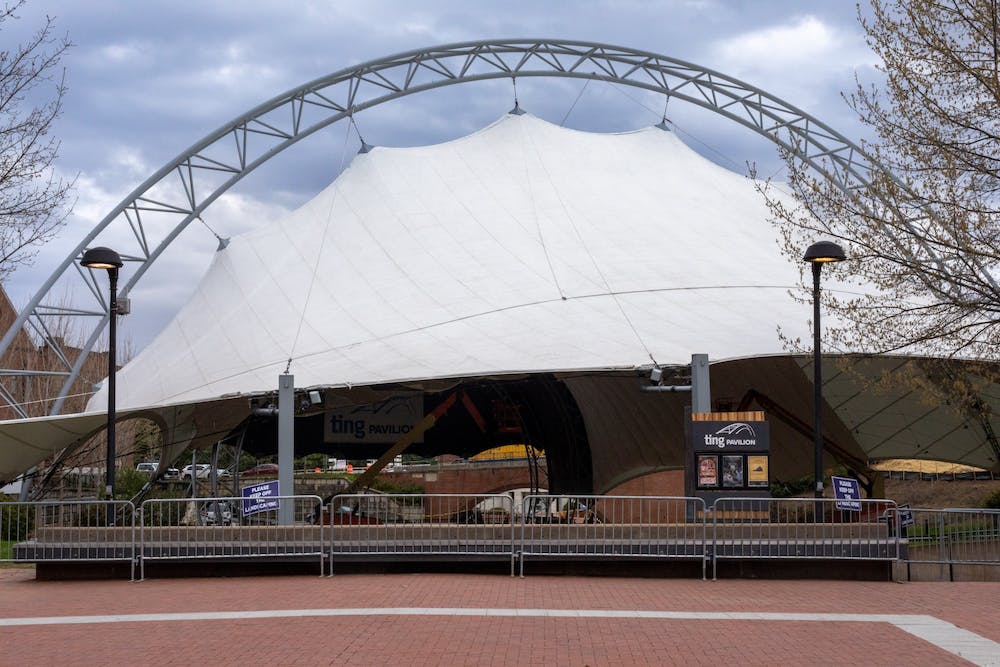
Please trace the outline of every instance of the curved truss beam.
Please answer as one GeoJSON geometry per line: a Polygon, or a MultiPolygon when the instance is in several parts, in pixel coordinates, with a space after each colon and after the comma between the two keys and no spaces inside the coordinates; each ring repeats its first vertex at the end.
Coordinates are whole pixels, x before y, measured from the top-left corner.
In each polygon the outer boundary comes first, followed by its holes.
{"type": "MultiPolygon", "coordinates": [[[[26,324],[53,349],[63,366],[64,384],[49,414],[59,414],[67,393],[110,318],[107,298],[92,270],[79,267],[80,256],[101,233],[117,228],[128,233],[133,249],[117,248],[129,265],[128,282],[120,289],[123,297],[131,291],[154,262],[185,228],[222,194],[263,163],[304,138],[355,113],[407,95],[465,82],[520,77],[561,77],[602,80],[656,92],[705,108],[760,134],[791,153],[846,192],[866,187],[874,173],[884,171],[867,157],[859,147],[817,119],[765,91],[718,72],[664,55],[603,44],[578,41],[520,39],[461,43],[410,51],[337,71],[282,94],[232,120],[190,147],[142,183],[97,224],[62,262],[18,316],[0,343],[0,359],[26,324]],[[54,317],[89,317],[92,325],[82,350],[72,362],[45,322],[54,317]],[[93,309],[74,309],[44,304],[58,281],[67,279],[83,283],[94,300],[93,309]]],[[[0,370],[0,375],[33,375],[34,370],[0,370]]],[[[24,411],[11,402],[11,394],[0,385],[0,395],[24,416],[24,411]]]]}

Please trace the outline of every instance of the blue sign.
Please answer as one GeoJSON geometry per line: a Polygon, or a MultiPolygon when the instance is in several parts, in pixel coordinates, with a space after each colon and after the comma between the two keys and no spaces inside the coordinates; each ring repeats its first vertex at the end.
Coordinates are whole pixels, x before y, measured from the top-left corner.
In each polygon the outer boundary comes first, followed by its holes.
{"type": "Polygon", "coordinates": [[[833,476],[831,479],[834,489],[834,495],[837,500],[836,505],[836,509],[843,510],[856,511],[860,512],[861,508],[860,499],[860,491],[858,481],[852,478],[833,476]]]}
{"type": "Polygon", "coordinates": [[[903,504],[898,506],[898,510],[900,521],[900,525],[902,528],[906,528],[914,526],[915,522],[911,508],[909,504],[903,504]]]}
{"type": "Polygon", "coordinates": [[[279,506],[279,481],[273,481],[245,487],[241,488],[242,496],[242,512],[244,516],[272,510],[277,510],[279,506]]]}

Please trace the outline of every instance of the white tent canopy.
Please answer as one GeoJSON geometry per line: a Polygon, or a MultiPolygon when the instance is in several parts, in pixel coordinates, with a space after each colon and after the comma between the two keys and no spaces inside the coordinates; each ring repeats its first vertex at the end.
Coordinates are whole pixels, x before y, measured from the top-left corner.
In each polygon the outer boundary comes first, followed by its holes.
{"type": "MultiPolygon", "coordinates": [[[[345,386],[444,377],[560,370],[633,368],[654,363],[685,363],[695,351],[718,358],[778,352],[777,325],[807,331],[809,312],[787,294],[797,283],[797,269],[780,256],[763,200],[751,181],[699,157],[670,132],[655,127],[621,134],[592,134],[561,128],[529,115],[510,114],[480,132],[444,144],[406,149],[377,148],[358,156],[333,184],[284,220],[264,222],[257,231],[233,239],[217,256],[194,294],[172,323],[118,375],[118,407],[157,406],[274,390],[276,378],[289,364],[298,386],[345,386]]],[[[97,410],[107,402],[102,391],[89,404],[97,410]]]]}
{"type": "MultiPolygon", "coordinates": [[[[245,417],[248,404],[237,397],[274,392],[279,374],[289,368],[297,387],[353,387],[411,381],[545,372],[608,371],[688,362],[692,353],[707,353],[713,361],[713,392],[736,400],[753,390],[793,415],[784,436],[788,469],[812,465],[811,443],[801,431],[812,415],[810,363],[783,355],[777,329],[807,338],[811,309],[790,296],[798,285],[798,266],[781,256],[762,196],[751,181],[699,157],[668,131],[656,127],[607,136],[564,129],[528,115],[508,115],[478,133],[440,145],[403,149],[375,148],[361,155],[323,192],[283,220],[260,220],[256,231],[234,238],[218,254],[192,297],[160,335],[118,374],[118,415],[149,415],[170,432],[167,460],[185,446],[220,437],[245,417]]],[[[830,356],[824,364],[829,429],[849,458],[926,456],[997,469],[996,410],[980,409],[975,397],[957,397],[951,409],[926,408],[937,394],[922,398],[908,387],[872,394],[872,380],[911,362],[904,360],[855,361],[852,373],[830,356]]],[[[632,375],[619,373],[570,381],[577,400],[586,403],[589,437],[604,486],[681,461],[683,430],[671,421],[682,413],[638,391],[632,375]],[[631,442],[615,426],[628,417],[636,421],[631,442]]],[[[103,412],[62,418],[12,421],[0,425],[0,479],[8,479],[102,426],[103,412]]],[[[91,411],[103,410],[107,399],[103,390],[88,403],[91,411]]],[[[933,379],[934,367],[915,362],[917,371],[933,379]]],[[[995,387],[983,391],[982,401],[994,406],[995,387]]]]}

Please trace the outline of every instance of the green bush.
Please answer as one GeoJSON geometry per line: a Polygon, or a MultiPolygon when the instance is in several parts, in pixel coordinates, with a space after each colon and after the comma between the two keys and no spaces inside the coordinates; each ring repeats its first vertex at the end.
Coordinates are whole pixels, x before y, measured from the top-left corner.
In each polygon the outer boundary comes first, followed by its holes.
{"type": "Polygon", "coordinates": [[[983,508],[996,509],[1000,509],[1000,488],[986,497],[982,504],[983,508]]]}
{"type": "Polygon", "coordinates": [[[787,481],[775,480],[771,482],[770,489],[770,495],[774,498],[783,498],[794,497],[811,490],[815,489],[814,475],[809,475],[795,480],[787,481]]]}
{"type": "Polygon", "coordinates": [[[150,475],[144,472],[126,468],[117,470],[115,477],[115,498],[118,500],[130,500],[135,497],[150,479],[150,475]]]}
{"type": "MultiPolygon", "coordinates": [[[[33,529],[33,522],[34,514],[27,506],[2,504],[0,508],[0,539],[15,541],[26,540],[33,529]]],[[[16,497],[0,494],[0,503],[16,502],[16,497]]]]}

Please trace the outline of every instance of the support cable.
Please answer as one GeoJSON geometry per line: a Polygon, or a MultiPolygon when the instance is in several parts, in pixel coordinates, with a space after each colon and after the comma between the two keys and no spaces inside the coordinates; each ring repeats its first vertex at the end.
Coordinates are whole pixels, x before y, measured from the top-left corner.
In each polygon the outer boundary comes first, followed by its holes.
{"type": "MultiPolygon", "coordinates": [[[[555,287],[559,296],[562,300],[566,300],[566,296],[561,286],[552,261],[545,239],[538,213],[537,203],[532,186],[531,176],[529,172],[527,160],[524,161],[524,171],[525,185],[531,204],[532,215],[534,220],[539,242],[541,247],[555,287]]],[[[522,145],[526,142],[525,131],[523,126],[519,128],[522,145]]]]}
{"type": "MultiPolygon", "coordinates": [[[[659,365],[654,356],[632,320],[629,316],[617,294],[613,290],[608,279],[581,233],[574,218],[554,183],[551,174],[545,164],[542,156],[532,141],[530,145],[535,154],[548,182],[552,187],[559,205],[572,228],[578,242],[585,252],[592,266],[596,272],[607,294],[611,296],[625,322],[631,330],[636,339],[654,364],[659,365]]],[[[566,300],[565,294],[562,300],[566,300]]]]}
{"type": "Polygon", "coordinates": [[[200,214],[195,217],[218,241],[218,249],[221,250],[225,248],[229,243],[229,239],[225,239],[218,234],[202,217],[200,214]]]}
{"type": "MultiPolygon", "coordinates": [[[[329,230],[331,226],[333,211],[340,188],[335,185],[332,194],[330,203],[324,223],[319,245],[317,249],[316,257],[298,324],[289,354],[284,373],[288,374],[293,360],[310,301],[319,267],[329,230]]],[[[347,146],[350,134],[350,130],[353,126],[364,147],[364,141],[355,123],[352,115],[349,123],[345,130],[344,141],[342,146],[340,163],[338,169],[338,175],[342,173],[347,152],[347,146]]]]}
{"type": "Polygon", "coordinates": [[[565,123],[569,116],[572,112],[584,93],[592,79],[587,79],[585,83],[577,95],[575,99],[563,117],[559,124],[560,127],[563,127],[565,123]]]}
{"type": "MultiPolygon", "coordinates": [[[[315,356],[350,349],[362,345],[382,342],[403,336],[499,313],[564,301],[588,299],[636,294],[649,294],[667,292],[730,289],[773,289],[785,292],[803,289],[796,285],[765,285],[761,286],[733,285],[670,287],[593,293],[567,297],[560,297],[503,306],[427,324],[367,339],[350,341],[340,345],[315,352],[301,355],[298,360],[306,359],[315,356]]],[[[217,382],[225,381],[250,374],[280,362],[280,359],[274,359],[226,376],[213,378],[201,384],[185,389],[184,392],[192,391],[203,388],[217,382]]],[[[349,379],[341,379],[337,386],[352,387],[355,383],[349,379]]],[[[163,398],[164,402],[180,399],[184,393],[177,393],[163,398]]],[[[837,293],[848,294],[859,294],[838,289],[837,293]]]]}

